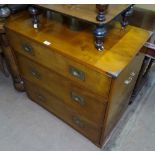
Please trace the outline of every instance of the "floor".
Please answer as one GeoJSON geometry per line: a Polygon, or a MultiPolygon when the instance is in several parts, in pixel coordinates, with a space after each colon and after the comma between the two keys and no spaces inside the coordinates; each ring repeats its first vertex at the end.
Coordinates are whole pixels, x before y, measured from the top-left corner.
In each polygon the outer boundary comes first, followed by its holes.
{"type": "Polygon", "coordinates": [[[12,83],[10,78],[6,78],[0,73],[0,150],[53,150],[118,150],[155,150],[155,125],[154,121],[155,115],[155,102],[154,98],[155,90],[155,67],[154,65],[149,75],[148,80],[134,102],[128,109],[119,123],[115,132],[105,146],[101,149],[98,148],[87,139],[70,127],[35,103],[28,99],[25,93],[19,93],[13,88],[12,83]]]}

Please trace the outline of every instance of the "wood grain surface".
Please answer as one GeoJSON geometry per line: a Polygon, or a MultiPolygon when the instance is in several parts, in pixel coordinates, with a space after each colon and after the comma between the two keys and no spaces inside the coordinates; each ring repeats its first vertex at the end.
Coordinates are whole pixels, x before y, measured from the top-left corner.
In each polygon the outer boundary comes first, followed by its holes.
{"type": "Polygon", "coordinates": [[[18,55],[17,57],[18,61],[18,64],[20,68],[21,74],[22,72],[22,77],[28,81],[32,82],[41,87],[48,90],[49,92],[58,98],[59,98],[68,106],[75,110],[80,115],[85,117],[92,122],[92,123],[98,125],[96,126],[101,126],[101,123],[105,113],[105,109],[107,102],[105,99],[107,97],[102,97],[98,96],[95,94],[90,92],[86,89],[80,87],[80,85],[76,84],[76,83],[65,78],[61,76],[56,73],[49,70],[29,60],[28,59],[18,55]],[[71,94],[72,92],[83,99],[83,105],[80,105],[80,102],[76,102],[76,101],[72,99],[71,94]]]}
{"type": "Polygon", "coordinates": [[[64,104],[62,101],[55,97],[47,91],[41,88],[37,85],[35,85],[32,83],[25,81],[25,88],[26,86],[28,96],[34,101],[36,102],[45,108],[49,111],[56,115],[56,116],[60,118],[70,125],[75,129],[80,132],[87,137],[94,143],[97,145],[99,145],[99,141],[101,132],[101,128],[98,128],[82,117],[78,115],[76,111],[74,111],[64,104]]]}
{"type": "Polygon", "coordinates": [[[105,50],[102,53],[97,51],[94,46],[92,32],[93,27],[90,24],[86,29],[79,31],[71,31],[66,24],[61,22],[48,19],[41,15],[40,16],[40,25],[39,29],[34,29],[32,26],[32,22],[30,16],[25,12],[11,16],[6,25],[8,38],[16,56],[22,77],[24,78],[26,90],[30,98],[52,112],[87,137],[97,145],[101,147],[105,141],[125,110],[127,106],[139,73],[144,57],[144,55],[138,53],[144,44],[149,38],[151,34],[147,31],[133,26],[127,26],[126,29],[122,30],[120,24],[116,22],[108,26],[109,32],[104,41],[105,50]],[[72,90],[77,94],[85,99],[87,104],[84,108],[74,104],[69,95],[72,90]],[[70,75],[69,68],[71,66],[86,76],[81,79],[76,78],[70,75]]]}
{"type": "Polygon", "coordinates": [[[49,20],[43,17],[40,17],[41,27],[37,30],[32,27],[30,16],[25,13],[13,17],[9,20],[6,26],[8,29],[16,32],[44,46],[73,60],[85,65],[85,66],[90,67],[102,73],[107,73],[112,76],[117,77],[119,74],[128,64],[134,57],[142,47],[144,42],[147,41],[151,34],[147,31],[133,26],[127,26],[126,30],[121,30],[121,27],[119,23],[114,24],[108,34],[105,38],[104,42],[105,50],[102,52],[98,52],[95,48],[93,42],[94,42],[92,34],[90,29],[88,28],[82,31],[77,32],[69,30],[67,26],[55,21],[49,20]],[[43,41],[48,41],[51,45],[45,45],[43,41]]]}
{"type": "MultiPolygon", "coordinates": [[[[98,24],[101,22],[99,22],[96,20],[97,12],[96,8],[96,4],[65,4],[67,5],[61,4],[40,4],[36,6],[38,6],[42,7],[46,9],[52,10],[72,17],[75,17],[82,20],[97,24],[98,24]]],[[[106,20],[103,22],[102,22],[100,23],[105,23],[104,24],[109,22],[117,16],[119,15],[131,5],[128,4],[110,4],[106,12],[106,20]]]]}

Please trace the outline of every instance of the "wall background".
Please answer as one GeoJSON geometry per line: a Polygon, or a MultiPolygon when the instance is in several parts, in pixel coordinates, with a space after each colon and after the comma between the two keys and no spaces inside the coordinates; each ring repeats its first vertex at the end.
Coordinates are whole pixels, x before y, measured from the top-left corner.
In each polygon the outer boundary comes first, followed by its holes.
{"type": "Polygon", "coordinates": [[[136,4],[135,7],[142,8],[143,9],[147,9],[153,11],[155,11],[155,4],[136,4]]]}

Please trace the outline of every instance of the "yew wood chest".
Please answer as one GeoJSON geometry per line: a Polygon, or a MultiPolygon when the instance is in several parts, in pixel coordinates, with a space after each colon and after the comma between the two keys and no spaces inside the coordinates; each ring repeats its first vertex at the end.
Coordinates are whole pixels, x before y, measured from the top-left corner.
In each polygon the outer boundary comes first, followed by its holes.
{"type": "Polygon", "coordinates": [[[143,54],[139,52],[143,45],[148,39],[150,35],[148,32],[142,29],[131,26],[127,26],[123,31],[119,23],[112,23],[109,33],[105,38],[104,43],[105,48],[103,52],[98,52],[92,43],[93,42],[93,38],[89,28],[78,32],[70,30],[65,24],[60,23],[57,21],[53,21],[41,16],[41,27],[38,29],[34,29],[31,24],[30,16],[24,12],[9,18],[6,26],[8,39],[16,58],[28,97],[48,110],[88,138],[98,146],[102,146],[106,139],[110,134],[115,125],[125,110],[127,106],[135,84],[144,58],[143,54]]]}

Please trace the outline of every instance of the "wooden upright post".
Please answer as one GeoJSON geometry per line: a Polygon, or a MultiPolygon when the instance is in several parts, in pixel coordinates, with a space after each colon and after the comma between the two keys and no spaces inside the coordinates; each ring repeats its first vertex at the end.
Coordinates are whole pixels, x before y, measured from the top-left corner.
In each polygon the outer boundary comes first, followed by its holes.
{"type": "Polygon", "coordinates": [[[0,36],[1,44],[4,54],[4,56],[6,60],[8,68],[12,76],[15,89],[19,91],[24,91],[24,84],[19,72],[19,68],[18,70],[16,58],[10,46],[9,45],[9,44],[6,34],[4,26],[4,23],[0,22],[0,36]]]}

